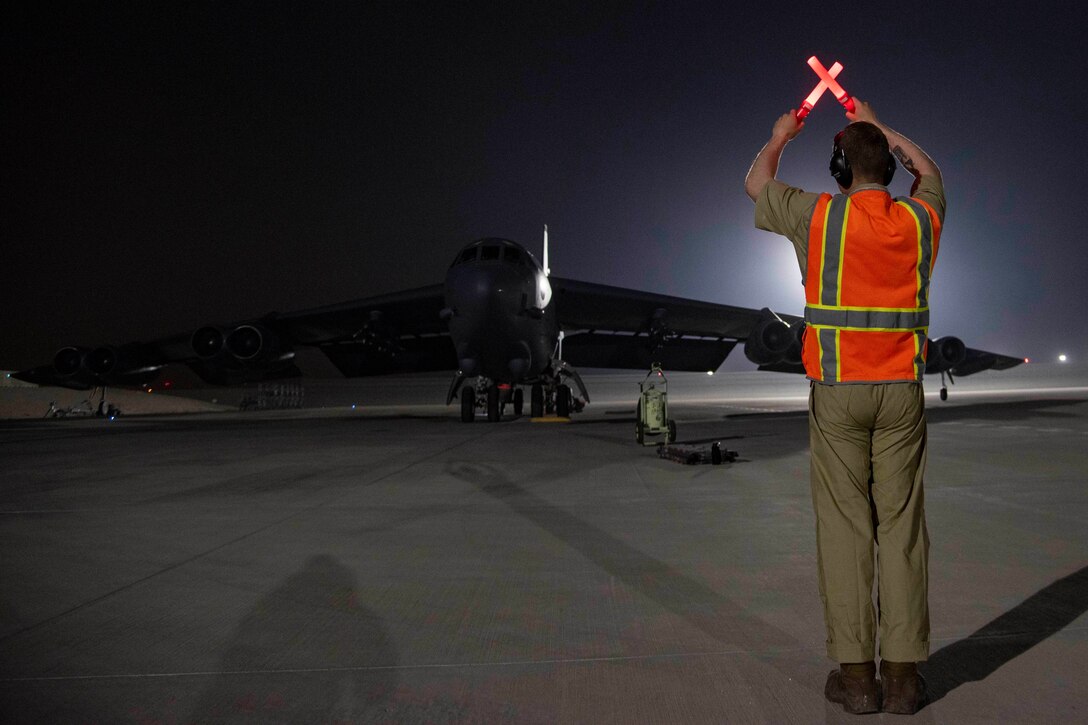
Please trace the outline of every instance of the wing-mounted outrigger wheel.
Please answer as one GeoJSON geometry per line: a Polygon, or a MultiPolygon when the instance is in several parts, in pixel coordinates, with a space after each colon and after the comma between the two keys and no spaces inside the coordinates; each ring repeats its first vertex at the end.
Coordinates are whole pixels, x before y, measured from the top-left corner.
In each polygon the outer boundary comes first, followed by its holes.
{"type": "Polygon", "coordinates": [[[947,401],[948,397],[948,390],[945,381],[945,376],[947,371],[948,383],[953,385],[955,381],[950,370],[940,372],[942,384],[940,391],[940,399],[943,401],[947,401]]]}

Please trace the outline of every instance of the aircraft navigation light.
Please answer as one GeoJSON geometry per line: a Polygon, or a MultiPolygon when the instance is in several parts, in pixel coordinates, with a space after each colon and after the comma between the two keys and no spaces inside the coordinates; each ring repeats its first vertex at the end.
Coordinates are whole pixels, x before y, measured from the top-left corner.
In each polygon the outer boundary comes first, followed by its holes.
{"type": "Polygon", "coordinates": [[[714,375],[714,371],[712,370],[708,370],[707,373],[708,376],[712,376],[714,375]]]}
{"type": "MultiPolygon", "coordinates": [[[[826,81],[820,80],[795,114],[799,122],[803,121],[823,94],[828,88],[826,81]]],[[[841,71],[843,67],[840,63],[836,61],[827,72],[834,79],[841,71]]]]}
{"type": "Polygon", "coordinates": [[[1067,362],[1067,355],[1063,353],[1058,356],[1058,360],[1063,363],[1067,362]]]}

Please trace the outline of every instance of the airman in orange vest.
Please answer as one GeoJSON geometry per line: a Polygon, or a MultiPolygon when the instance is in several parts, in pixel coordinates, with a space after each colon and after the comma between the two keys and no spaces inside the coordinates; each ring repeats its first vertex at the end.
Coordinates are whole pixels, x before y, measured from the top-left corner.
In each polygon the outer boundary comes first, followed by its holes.
{"type": "Polygon", "coordinates": [[[922,386],[929,316],[929,288],[946,209],[940,169],[919,146],[879,121],[869,105],[855,98],[856,111],[845,114],[852,123],[836,136],[829,166],[841,193],[834,195],[805,192],[775,179],[783,149],[804,127],[791,110],[776,121],[770,139],[754,160],[745,182],[746,193],[756,202],[756,227],[787,236],[795,245],[805,290],[805,327],[802,360],[811,383],[810,410],[811,483],[816,517],[819,585],[827,629],[827,652],[840,666],[828,675],[824,695],[850,712],[915,713],[925,702],[925,683],[915,665],[929,654],[928,541],[924,515],[923,476],[926,460],[926,428],[922,386]],[[914,178],[910,196],[894,199],[887,189],[896,168],[895,158],[914,178]],[[878,582],[877,609],[871,599],[875,571],[878,582]],[[875,660],[879,632],[880,680],[875,660]]]}

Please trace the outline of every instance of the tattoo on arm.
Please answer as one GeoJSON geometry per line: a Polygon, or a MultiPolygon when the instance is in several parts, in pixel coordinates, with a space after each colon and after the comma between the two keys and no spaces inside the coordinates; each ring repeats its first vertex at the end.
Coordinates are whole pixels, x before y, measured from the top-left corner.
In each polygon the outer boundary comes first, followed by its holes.
{"type": "Polygon", "coordinates": [[[904,167],[913,174],[917,171],[912,160],[901,147],[897,145],[892,151],[892,152],[904,167]]]}

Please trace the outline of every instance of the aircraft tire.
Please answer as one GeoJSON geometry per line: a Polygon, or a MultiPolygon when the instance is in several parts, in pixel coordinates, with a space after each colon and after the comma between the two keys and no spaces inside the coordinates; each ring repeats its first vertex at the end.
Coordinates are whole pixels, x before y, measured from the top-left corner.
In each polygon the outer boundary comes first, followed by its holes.
{"type": "Polygon", "coordinates": [[[943,401],[947,401],[948,397],[948,391],[946,387],[942,387],[940,391],[940,399],[943,401]]]}
{"type": "Polygon", "coordinates": [[[532,384],[531,391],[530,411],[531,417],[538,418],[544,416],[544,398],[542,385],[540,383],[532,384]]]}
{"type": "Polygon", "coordinates": [[[571,393],[570,388],[566,385],[558,385],[556,393],[556,414],[558,417],[569,418],[571,409],[571,393]]]}
{"type": "Polygon", "coordinates": [[[671,419],[667,420],[667,443],[674,443],[677,438],[677,427],[675,421],[671,419]]]}
{"type": "Polygon", "coordinates": [[[636,440],[639,445],[643,445],[645,440],[644,425],[641,420],[636,420],[636,440]]]}
{"type": "Polygon", "coordinates": [[[461,418],[462,422],[469,423],[473,422],[475,417],[475,390],[470,386],[464,386],[461,391],[461,418]]]}
{"type": "Polygon", "coordinates": [[[523,400],[523,391],[521,388],[517,388],[513,393],[513,408],[515,416],[521,416],[523,412],[524,401],[523,400]]]}
{"type": "Polygon", "coordinates": [[[497,422],[501,419],[500,396],[500,392],[497,386],[493,384],[488,388],[487,395],[487,417],[489,422],[497,422]]]}

